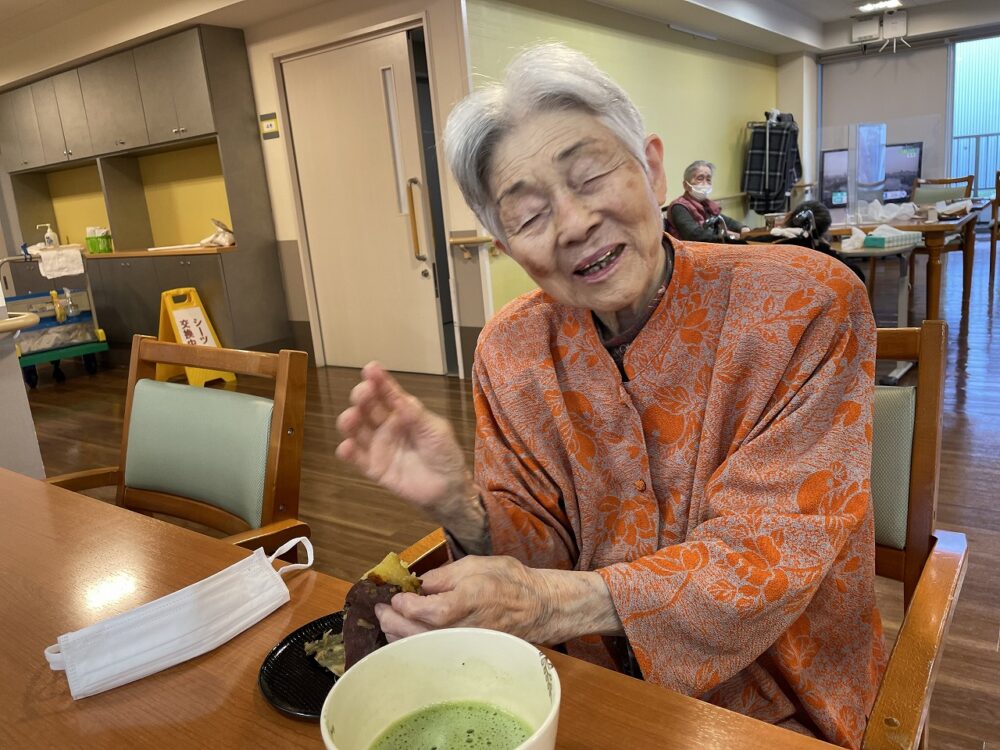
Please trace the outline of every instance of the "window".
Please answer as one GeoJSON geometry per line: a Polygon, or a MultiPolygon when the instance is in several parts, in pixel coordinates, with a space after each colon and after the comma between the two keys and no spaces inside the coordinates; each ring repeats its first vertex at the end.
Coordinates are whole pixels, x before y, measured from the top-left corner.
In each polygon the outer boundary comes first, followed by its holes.
{"type": "Polygon", "coordinates": [[[973,196],[992,197],[995,191],[995,176],[1000,167],[1000,66],[996,65],[1000,57],[1000,36],[957,43],[955,49],[951,176],[976,174],[973,196]]]}

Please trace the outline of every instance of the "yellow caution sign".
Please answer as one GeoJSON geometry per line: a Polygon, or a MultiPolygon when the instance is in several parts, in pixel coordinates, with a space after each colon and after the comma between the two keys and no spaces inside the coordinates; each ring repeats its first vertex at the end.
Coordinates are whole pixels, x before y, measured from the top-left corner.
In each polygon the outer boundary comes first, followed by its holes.
{"type": "MultiPolygon", "coordinates": [[[[164,291],[161,295],[161,300],[158,337],[161,341],[198,346],[219,347],[218,338],[196,290],[189,287],[164,291]]],[[[235,383],[237,376],[232,372],[164,364],[156,364],[156,380],[167,380],[178,375],[186,375],[189,384],[199,387],[212,380],[222,379],[228,383],[235,383]]]]}

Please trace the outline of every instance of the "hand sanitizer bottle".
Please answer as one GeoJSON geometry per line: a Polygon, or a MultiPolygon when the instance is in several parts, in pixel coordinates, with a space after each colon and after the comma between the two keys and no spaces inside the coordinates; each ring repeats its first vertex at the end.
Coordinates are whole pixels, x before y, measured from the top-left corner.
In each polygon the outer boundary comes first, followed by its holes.
{"type": "Polygon", "coordinates": [[[47,249],[53,249],[59,247],[59,241],[57,235],[52,230],[50,224],[46,223],[36,225],[37,230],[43,227],[46,227],[46,231],[44,235],[44,243],[47,249]]]}

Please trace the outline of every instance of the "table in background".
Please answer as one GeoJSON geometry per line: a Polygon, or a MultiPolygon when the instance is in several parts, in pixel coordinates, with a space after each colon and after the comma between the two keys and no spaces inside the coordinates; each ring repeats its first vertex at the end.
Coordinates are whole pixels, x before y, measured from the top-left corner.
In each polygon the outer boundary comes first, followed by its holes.
{"type": "MultiPolygon", "coordinates": [[[[975,248],[975,225],[979,212],[975,210],[961,217],[929,223],[920,220],[880,222],[869,222],[853,225],[867,233],[884,223],[904,231],[922,232],[924,239],[922,248],[926,250],[928,257],[926,280],[926,310],[925,319],[940,319],[941,274],[942,256],[947,236],[953,234],[962,234],[963,274],[963,313],[966,309],[970,298],[975,248]]],[[[830,234],[838,238],[851,234],[851,225],[838,224],[831,227],[830,234]]]]}
{"type": "MultiPolygon", "coordinates": [[[[59,636],[194,583],[248,555],[246,550],[0,468],[0,506],[5,521],[0,526],[0,599],[5,603],[0,625],[0,700],[5,718],[0,723],[0,747],[148,748],[316,748],[322,746],[318,724],[286,718],[267,703],[257,688],[258,667],[272,646],[297,627],[341,607],[349,584],[309,569],[286,578],[292,600],[253,627],[212,652],[136,682],[74,702],[64,674],[50,670],[42,653],[59,636]]],[[[563,685],[558,748],[757,748],[764,750],[835,747],[558,653],[550,653],[563,685]]]]}

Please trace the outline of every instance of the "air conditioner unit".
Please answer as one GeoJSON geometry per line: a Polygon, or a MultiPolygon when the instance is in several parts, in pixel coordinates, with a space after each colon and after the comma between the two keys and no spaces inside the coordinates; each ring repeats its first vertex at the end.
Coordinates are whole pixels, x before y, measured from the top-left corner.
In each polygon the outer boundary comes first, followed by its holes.
{"type": "Polygon", "coordinates": [[[851,30],[851,43],[863,43],[880,40],[881,36],[881,20],[879,16],[872,16],[853,20],[851,30]]]}
{"type": "Polygon", "coordinates": [[[891,39],[905,37],[907,32],[907,12],[903,10],[886,11],[883,16],[882,28],[884,39],[891,39]]]}

